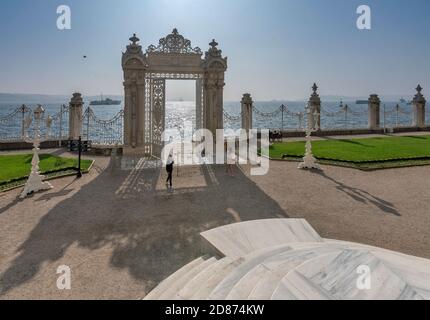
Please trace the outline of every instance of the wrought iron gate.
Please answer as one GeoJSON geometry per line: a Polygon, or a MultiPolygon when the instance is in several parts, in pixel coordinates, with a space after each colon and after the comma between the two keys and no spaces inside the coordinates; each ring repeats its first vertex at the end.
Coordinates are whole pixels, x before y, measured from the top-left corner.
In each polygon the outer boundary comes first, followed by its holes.
{"type": "Polygon", "coordinates": [[[203,75],[198,73],[193,74],[159,73],[150,73],[146,75],[145,84],[145,130],[144,134],[145,154],[149,155],[153,157],[159,158],[165,143],[164,133],[166,126],[165,120],[166,112],[166,80],[196,80],[196,128],[198,129],[203,127],[203,113],[204,107],[203,84],[203,75]]]}
{"type": "Polygon", "coordinates": [[[165,117],[165,89],[166,79],[151,79],[151,95],[152,97],[150,113],[151,113],[151,132],[152,138],[151,145],[151,155],[155,157],[160,157],[164,144],[165,117]]]}

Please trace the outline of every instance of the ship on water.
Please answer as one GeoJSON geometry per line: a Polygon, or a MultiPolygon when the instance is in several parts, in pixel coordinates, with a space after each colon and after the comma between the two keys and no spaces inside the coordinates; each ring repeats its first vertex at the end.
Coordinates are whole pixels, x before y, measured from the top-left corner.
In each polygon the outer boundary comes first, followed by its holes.
{"type": "Polygon", "coordinates": [[[103,96],[104,95],[101,95],[101,99],[99,100],[92,101],[91,100],[90,105],[95,106],[113,105],[120,105],[122,101],[118,100],[113,100],[108,98],[104,99],[103,96]]]}
{"type": "Polygon", "coordinates": [[[407,101],[402,97],[400,100],[400,102],[401,104],[412,105],[412,101],[407,101]]]}
{"type": "MultiPolygon", "coordinates": [[[[412,105],[412,101],[406,101],[403,97],[399,100],[400,104],[412,105]]],[[[369,103],[368,100],[357,100],[356,103],[358,105],[367,105],[369,103]]]]}
{"type": "Polygon", "coordinates": [[[358,105],[366,105],[370,102],[367,100],[357,100],[356,103],[358,105]]]}

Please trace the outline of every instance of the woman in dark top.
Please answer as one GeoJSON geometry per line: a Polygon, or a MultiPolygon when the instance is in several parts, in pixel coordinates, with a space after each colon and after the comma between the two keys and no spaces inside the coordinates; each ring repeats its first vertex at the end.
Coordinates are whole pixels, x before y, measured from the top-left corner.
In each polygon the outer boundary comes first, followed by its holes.
{"type": "Polygon", "coordinates": [[[172,183],[173,169],[174,163],[173,156],[170,154],[167,160],[166,169],[168,176],[166,181],[166,185],[168,185],[170,184],[171,189],[172,187],[172,183]]]}

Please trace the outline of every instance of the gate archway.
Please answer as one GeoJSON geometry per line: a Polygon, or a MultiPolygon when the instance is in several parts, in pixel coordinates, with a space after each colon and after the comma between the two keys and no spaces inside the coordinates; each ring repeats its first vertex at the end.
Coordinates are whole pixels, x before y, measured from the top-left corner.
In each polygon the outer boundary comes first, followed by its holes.
{"type": "Polygon", "coordinates": [[[217,129],[223,129],[223,96],[225,73],[227,69],[227,58],[222,56],[222,52],[218,47],[218,43],[214,40],[209,44],[210,48],[204,54],[199,47],[192,47],[191,42],[179,34],[178,30],[174,29],[171,34],[159,40],[158,46],[150,45],[144,54],[140,40],[135,34],[130,39],[130,43],[122,57],[122,66],[124,73],[124,94],[125,98],[124,117],[124,152],[143,154],[147,156],[159,156],[163,147],[163,133],[165,129],[165,100],[166,80],[175,79],[189,79],[196,80],[196,129],[206,128],[215,135],[217,129]]]}

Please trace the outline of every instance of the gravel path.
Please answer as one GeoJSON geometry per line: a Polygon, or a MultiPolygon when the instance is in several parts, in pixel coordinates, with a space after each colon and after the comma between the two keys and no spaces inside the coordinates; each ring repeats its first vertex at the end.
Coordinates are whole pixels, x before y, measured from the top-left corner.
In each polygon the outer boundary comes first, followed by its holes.
{"type": "Polygon", "coordinates": [[[222,166],[181,168],[174,176],[175,190],[167,190],[164,184],[165,173],[144,162],[136,161],[137,169],[130,170],[133,159],[125,160],[95,157],[96,162],[92,172],[79,180],[69,177],[52,181],[55,189],[45,193],[40,193],[22,201],[17,200],[20,189],[0,194],[0,299],[142,299],[155,285],[188,262],[208,252],[208,248],[199,236],[200,232],[222,225],[241,221],[279,217],[304,217],[324,237],[365,243],[424,257],[430,258],[430,191],[429,187],[430,167],[421,167],[369,172],[333,167],[324,167],[324,173],[300,171],[296,169],[297,163],[272,161],[269,175],[254,178],[236,168],[236,177],[229,177],[222,166]],[[72,274],[72,289],[64,291],[57,290],[57,268],[62,265],[70,266],[72,274]]]}

